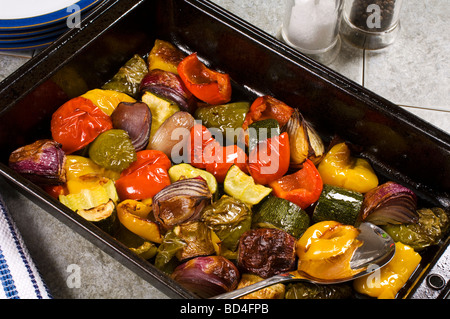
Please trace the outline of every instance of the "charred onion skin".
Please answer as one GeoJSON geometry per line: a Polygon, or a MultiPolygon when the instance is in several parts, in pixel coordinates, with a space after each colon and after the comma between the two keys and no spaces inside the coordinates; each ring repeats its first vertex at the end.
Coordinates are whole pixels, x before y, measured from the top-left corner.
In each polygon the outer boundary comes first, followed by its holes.
{"type": "Polygon", "coordinates": [[[294,270],[296,266],[296,250],[295,246],[296,240],[293,236],[282,230],[271,228],[261,228],[259,229],[252,229],[243,234],[240,239],[238,249],[238,268],[244,273],[252,273],[264,278],[268,278],[272,276],[294,270]]]}
{"type": "Polygon", "coordinates": [[[174,280],[187,289],[195,293],[202,298],[208,298],[213,296],[231,291],[237,288],[240,276],[239,270],[237,268],[231,261],[221,256],[208,256],[206,257],[198,257],[190,260],[178,266],[174,271],[171,276],[174,280]]]}
{"type": "Polygon", "coordinates": [[[417,198],[414,192],[408,188],[394,182],[389,181],[373,189],[365,194],[362,207],[361,218],[364,221],[379,225],[411,223],[415,223],[418,221],[419,217],[416,211],[417,209],[417,198]]]}
{"type": "Polygon", "coordinates": [[[11,153],[9,160],[9,166],[14,170],[29,180],[41,185],[63,185],[66,181],[65,165],[66,157],[61,144],[53,140],[47,139],[43,139],[19,148],[11,153]]]}
{"type": "Polygon", "coordinates": [[[152,206],[155,219],[161,224],[164,229],[168,230],[179,224],[190,221],[200,220],[202,209],[211,203],[212,195],[205,180],[202,178],[191,178],[177,181],[167,186],[154,196],[152,206]]]}
{"type": "Polygon", "coordinates": [[[150,110],[146,104],[142,102],[128,103],[130,102],[121,102],[116,108],[111,115],[111,118],[114,128],[123,130],[127,132],[136,151],[143,150],[149,142],[151,129],[152,117],[150,110]]]}

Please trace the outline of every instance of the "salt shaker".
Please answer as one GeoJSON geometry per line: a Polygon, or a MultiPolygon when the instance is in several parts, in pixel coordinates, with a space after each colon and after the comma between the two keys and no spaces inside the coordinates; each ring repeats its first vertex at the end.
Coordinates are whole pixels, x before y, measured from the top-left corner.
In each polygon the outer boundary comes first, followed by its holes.
{"type": "Polygon", "coordinates": [[[332,62],[339,52],[341,44],[339,33],[343,7],[343,0],[286,0],[286,9],[283,23],[281,31],[281,39],[289,45],[299,51],[322,63],[327,64],[332,62]]]}
{"type": "Polygon", "coordinates": [[[358,47],[373,50],[384,48],[392,44],[397,37],[400,30],[400,13],[402,4],[402,0],[345,0],[344,11],[341,28],[341,36],[347,41],[358,47]]]}

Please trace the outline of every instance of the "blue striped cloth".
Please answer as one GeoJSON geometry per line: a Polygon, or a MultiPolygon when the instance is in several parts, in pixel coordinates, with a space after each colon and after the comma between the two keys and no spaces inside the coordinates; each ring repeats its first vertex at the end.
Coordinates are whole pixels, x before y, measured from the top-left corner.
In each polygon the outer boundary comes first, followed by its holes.
{"type": "Polygon", "coordinates": [[[0,289],[0,299],[50,299],[52,298],[36,267],[10,214],[1,196],[0,197],[0,289]]]}

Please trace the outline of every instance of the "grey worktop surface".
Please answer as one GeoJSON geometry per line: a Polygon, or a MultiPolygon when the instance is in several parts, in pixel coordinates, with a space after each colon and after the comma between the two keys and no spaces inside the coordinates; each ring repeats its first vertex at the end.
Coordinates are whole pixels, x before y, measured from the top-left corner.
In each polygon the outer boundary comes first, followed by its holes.
{"type": "MultiPolygon", "coordinates": [[[[393,45],[385,49],[377,51],[366,51],[352,47],[344,42],[339,56],[329,67],[422,118],[450,134],[450,34],[449,30],[450,8],[448,1],[436,0],[409,0],[404,2],[401,18],[402,29],[399,37],[393,45]]],[[[33,203],[8,185],[4,180],[0,178],[0,191],[42,276],[54,298],[168,298],[168,297],[115,260],[33,203]],[[72,288],[68,282],[71,271],[70,265],[79,265],[81,282],[80,288],[72,288]]],[[[251,23],[274,37],[278,34],[284,9],[284,1],[254,0],[212,0],[217,4],[239,17],[251,23]]],[[[24,52],[0,52],[0,82],[34,55],[33,50],[24,52]]]]}

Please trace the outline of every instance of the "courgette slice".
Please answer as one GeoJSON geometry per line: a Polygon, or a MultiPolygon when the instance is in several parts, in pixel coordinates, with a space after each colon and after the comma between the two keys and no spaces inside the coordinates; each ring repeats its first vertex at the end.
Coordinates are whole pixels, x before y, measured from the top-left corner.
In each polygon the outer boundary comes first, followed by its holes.
{"type": "Polygon", "coordinates": [[[264,141],[269,138],[280,135],[280,127],[278,121],[274,119],[266,119],[262,120],[252,123],[248,128],[248,142],[249,150],[251,150],[260,142],[264,141]]]}
{"type": "Polygon", "coordinates": [[[189,178],[202,177],[207,183],[208,187],[210,191],[213,195],[217,193],[218,189],[218,184],[214,176],[210,173],[204,170],[196,168],[189,164],[185,163],[180,163],[182,164],[173,165],[168,171],[169,176],[172,183],[182,178],[189,178]]]}
{"type": "Polygon", "coordinates": [[[88,221],[92,223],[104,231],[112,235],[118,230],[119,224],[117,217],[117,214],[114,201],[110,200],[105,203],[89,209],[80,209],[75,212],[88,221]]]}
{"type": "Polygon", "coordinates": [[[272,189],[259,184],[255,183],[252,177],[246,174],[236,165],[232,165],[228,171],[225,178],[224,183],[224,189],[225,193],[250,205],[256,205],[272,192],[272,189]]]}
{"type": "Polygon", "coordinates": [[[339,222],[343,224],[355,226],[361,209],[364,198],[364,195],[358,192],[331,185],[325,184],[312,216],[313,222],[318,223],[316,222],[331,220],[339,222]]]}
{"type": "Polygon", "coordinates": [[[284,230],[296,238],[299,238],[306,230],[310,225],[310,217],[306,212],[297,205],[287,200],[275,196],[271,196],[262,203],[258,211],[252,216],[252,228],[276,228],[284,230]]]}

